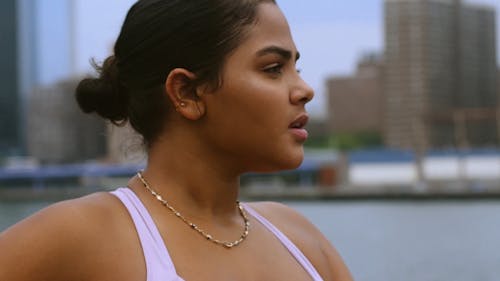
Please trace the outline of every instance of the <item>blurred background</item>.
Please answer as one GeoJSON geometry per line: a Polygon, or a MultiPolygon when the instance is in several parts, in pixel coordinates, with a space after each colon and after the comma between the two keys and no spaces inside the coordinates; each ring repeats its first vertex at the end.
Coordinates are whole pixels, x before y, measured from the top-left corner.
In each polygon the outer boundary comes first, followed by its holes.
{"type": "MultiPolygon", "coordinates": [[[[278,1],[289,21],[295,41],[302,55],[298,64],[304,78],[316,91],[315,99],[307,106],[312,118],[308,126],[310,137],[306,145],[305,159],[299,170],[270,174],[250,174],[242,176],[242,197],[247,200],[278,200],[291,205],[313,221],[336,246],[344,257],[356,280],[386,281],[395,280],[499,280],[500,272],[500,106],[500,29],[498,25],[499,0],[356,0],[350,1],[316,0],[312,1],[278,1]]],[[[128,178],[144,166],[145,159],[140,138],[127,127],[115,128],[96,117],[80,113],[74,99],[74,89],[81,78],[93,74],[89,59],[101,61],[110,55],[124,17],[133,0],[108,1],[88,0],[1,0],[0,9],[0,231],[50,203],[102,190],[110,190],[126,184],[128,178]]]]}

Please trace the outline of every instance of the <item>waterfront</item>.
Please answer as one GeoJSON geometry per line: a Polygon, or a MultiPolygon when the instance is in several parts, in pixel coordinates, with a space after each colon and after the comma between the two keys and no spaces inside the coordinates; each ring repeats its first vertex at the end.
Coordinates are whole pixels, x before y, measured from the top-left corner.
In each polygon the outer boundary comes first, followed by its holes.
{"type": "MultiPolygon", "coordinates": [[[[286,203],[297,209],[317,225],[336,246],[351,269],[357,281],[480,281],[497,281],[500,274],[500,200],[429,200],[425,201],[397,200],[386,201],[382,200],[338,201],[305,202],[295,201],[286,203]]],[[[5,229],[10,224],[48,204],[48,202],[0,202],[0,230],[5,229]]]]}

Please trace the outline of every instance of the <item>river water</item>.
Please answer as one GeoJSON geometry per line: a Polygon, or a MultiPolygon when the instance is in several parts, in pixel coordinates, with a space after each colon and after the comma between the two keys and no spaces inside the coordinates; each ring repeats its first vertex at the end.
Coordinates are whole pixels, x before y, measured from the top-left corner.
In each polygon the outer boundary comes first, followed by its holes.
{"type": "MultiPolygon", "coordinates": [[[[344,258],[357,281],[500,281],[500,201],[490,200],[448,201],[405,201],[340,201],[318,202],[286,202],[309,218],[334,244],[344,258]]],[[[24,217],[47,205],[49,202],[36,202],[6,203],[0,201],[0,231],[24,217]]]]}

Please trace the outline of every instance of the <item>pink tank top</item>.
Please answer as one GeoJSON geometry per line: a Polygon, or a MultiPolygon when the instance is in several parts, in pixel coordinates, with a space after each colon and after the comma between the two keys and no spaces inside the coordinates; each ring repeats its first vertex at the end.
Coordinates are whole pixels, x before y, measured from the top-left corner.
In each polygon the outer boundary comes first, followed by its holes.
{"type": "MultiPolygon", "coordinates": [[[[140,240],[144,255],[146,265],[147,277],[146,281],[184,281],[181,277],[177,275],[173,262],[158,230],[147,210],[133,191],[127,188],[119,188],[111,193],[119,198],[127,209],[135,225],[140,240]]],[[[267,220],[247,205],[244,205],[245,210],[276,236],[308,273],[313,281],[321,281],[323,280],[311,263],[304,255],[286,236],[267,220]]]]}

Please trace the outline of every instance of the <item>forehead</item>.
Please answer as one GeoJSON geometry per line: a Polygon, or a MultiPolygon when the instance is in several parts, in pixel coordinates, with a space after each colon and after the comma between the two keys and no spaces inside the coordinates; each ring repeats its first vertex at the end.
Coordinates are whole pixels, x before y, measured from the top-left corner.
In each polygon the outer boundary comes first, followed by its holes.
{"type": "Polygon", "coordinates": [[[288,50],[293,53],[296,53],[296,47],[292,37],[288,23],[284,15],[277,5],[272,3],[263,3],[258,5],[257,12],[256,23],[249,28],[244,39],[236,49],[234,55],[236,55],[243,53],[247,55],[255,55],[261,49],[271,46],[276,46],[288,50]]]}

